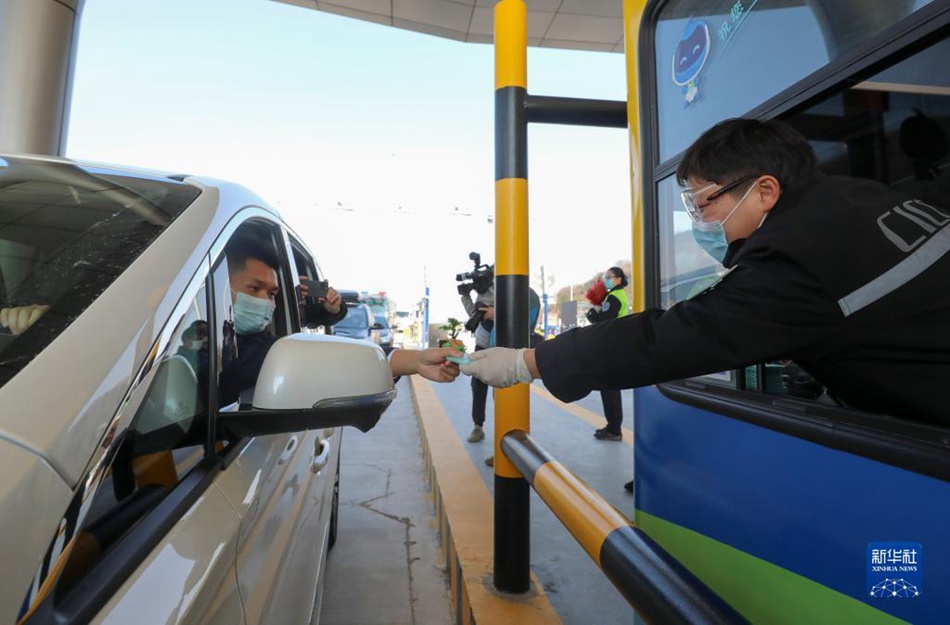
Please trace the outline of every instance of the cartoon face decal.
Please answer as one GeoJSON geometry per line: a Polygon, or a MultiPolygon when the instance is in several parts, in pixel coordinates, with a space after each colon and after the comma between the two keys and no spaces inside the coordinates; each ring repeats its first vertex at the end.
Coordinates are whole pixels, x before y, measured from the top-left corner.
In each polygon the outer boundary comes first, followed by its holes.
{"type": "Polygon", "coordinates": [[[672,58],[671,78],[674,84],[682,86],[687,107],[699,97],[698,85],[699,81],[699,76],[709,55],[711,42],[707,22],[701,19],[695,19],[690,18],[678,43],[672,58]]]}

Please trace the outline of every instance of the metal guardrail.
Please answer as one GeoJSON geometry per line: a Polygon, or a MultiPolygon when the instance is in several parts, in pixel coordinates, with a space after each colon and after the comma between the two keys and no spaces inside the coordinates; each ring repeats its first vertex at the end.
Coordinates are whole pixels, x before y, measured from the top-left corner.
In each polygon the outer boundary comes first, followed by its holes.
{"type": "Polygon", "coordinates": [[[700,623],[731,624],[748,623],[744,618],[693,574],[587,485],[554,459],[523,430],[513,430],[502,438],[501,449],[643,620],[651,624],[695,624],[700,623]]]}

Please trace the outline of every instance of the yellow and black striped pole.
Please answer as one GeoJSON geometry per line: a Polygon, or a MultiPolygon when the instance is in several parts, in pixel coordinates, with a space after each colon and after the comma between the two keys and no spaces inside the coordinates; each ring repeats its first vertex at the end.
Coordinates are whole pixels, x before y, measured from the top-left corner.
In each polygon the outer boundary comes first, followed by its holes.
{"type": "Polygon", "coordinates": [[[503,438],[502,445],[505,453],[552,511],[629,603],[644,622],[668,625],[689,625],[697,623],[714,623],[724,625],[739,625],[747,622],[738,612],[641,530],[635,526],[597,493],[553,458],[525,432],[512,431],[503,438]]]}
{"type": "MultiPolygon", "coordinates": [[[[523,0],[502,0],[494,8],[495,76],[495,233],[495,320],[496,342],[498,346],[518,348],[528,346],[528,237],[526,75],[527,39],[527,9],[523,0]]],[[[494,584],[499,591],[522,594],[530,589],[530,540],[529,485],[516,468],[501,451],[501,438],[511,430],[529,431],[529,388],[522,383],[512,388],[495,390],[494,465],[494,584]]]]}

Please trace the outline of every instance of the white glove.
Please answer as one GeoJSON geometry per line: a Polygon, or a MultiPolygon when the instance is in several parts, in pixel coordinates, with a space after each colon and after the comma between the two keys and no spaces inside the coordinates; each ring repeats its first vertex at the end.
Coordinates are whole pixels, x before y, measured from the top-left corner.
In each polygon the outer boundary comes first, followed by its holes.
{"type": "Polygon", "coordinates": [[[529,371],[524,359],[525,348],[518,349],[497,347],[474,352],[469,355],[470,363],[461,365],[460,369],[462,373],[476,377],[490,386],[504,389],[520,382],[529,383],[534,379],[529,371]]]}

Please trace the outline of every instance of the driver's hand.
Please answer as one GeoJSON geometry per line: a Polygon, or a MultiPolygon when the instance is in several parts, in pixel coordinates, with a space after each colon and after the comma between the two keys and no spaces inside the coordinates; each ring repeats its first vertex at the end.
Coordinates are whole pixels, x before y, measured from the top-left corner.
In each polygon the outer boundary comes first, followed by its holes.
{"type": "Polygon", "coordinates": [[[483,312],[485,320],[493,321],[495,318],[495,308],[492,306],[488,307],[480,307],[479,310],[483,312]]]}
{"type": "Polygon", "coordinates": [[[419,352],[417,373],[423,377],[436,382],[453,382],[459,374],[459,365],[447,360],[448,356],[459,356],[463,354],[452,348],[429,348],[419,352]]]}
{"type": "Polygon", "coordinates": [[[0,324],[8,329],[12,335],[17,335],[22,334],[46,312],[51,307],[48,305],[29,305],[20,307],[4,308],[0,311],[0,324]]]}
{"type": "Polygon", "coordinates": [[[334,315],[339,313],[341,308],[342,299],[337,290],[332,287],[328,287],[327,296],[325,299],[321,298],[325,310],[334,315]]]}

